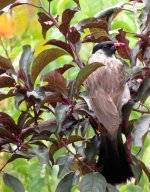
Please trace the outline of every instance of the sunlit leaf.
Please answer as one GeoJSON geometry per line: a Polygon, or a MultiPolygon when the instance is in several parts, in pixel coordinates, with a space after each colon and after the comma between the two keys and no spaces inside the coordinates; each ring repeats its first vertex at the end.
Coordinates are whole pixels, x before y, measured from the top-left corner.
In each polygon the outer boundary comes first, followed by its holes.
{"type": "Polygon", "coordinates": [[[0,17],[0,24],[1,22],[0,29],[0,36],[5,37],[3,38],[9,39],[13,38],[15,32],[14,31],[14,17],[10,14],[5,14],[1,16],[0,17]]]}
{"type": "Polygon", "coordinates": [[[3,177],[4,183],[14,191],[12,192],[25,192],[25,190],[20,180],[17,178],[9,174],[5,173],[4,172],[3,177]]]}
{"type": "Polygon", "coordinates": [[[50,48],[52,49],[48,49],[41,52],[35,59],[32,65],[31,70],[32,82],[34,83],[36,79],[39,74],[44,68],[47,65],[51,62],[55,60],[61,56],[65,55],[66,54],[67,54],[64,50],[55,48],[50,48]]]}
{"type": "Polygon", "coordinates": [[[99,173],[93,172],[95,173],[90,173],[84,176],[83,177],[80,184],[80,192],[94,192],[92,191],[97,192],[105,192],[106,190],[106,181],[104,177],[99,173]]]}

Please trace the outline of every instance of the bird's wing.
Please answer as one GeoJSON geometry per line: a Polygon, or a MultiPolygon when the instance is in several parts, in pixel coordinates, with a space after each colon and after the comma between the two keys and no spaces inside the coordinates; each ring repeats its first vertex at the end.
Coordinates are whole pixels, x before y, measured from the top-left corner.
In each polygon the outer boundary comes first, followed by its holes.
{"type": "Polygon", "coordinates": [[[120,117],[117,109],[114,103],[111,98],[108,94],[108,93],[104,91],[100,86],[99,88],[95,89],[95,91],[89,92],[91,107],[99,121],[100,122],[101,122],[108,132],[112,138],[116,137],[116,133],[117,134],[120,122],[120,117]]]}

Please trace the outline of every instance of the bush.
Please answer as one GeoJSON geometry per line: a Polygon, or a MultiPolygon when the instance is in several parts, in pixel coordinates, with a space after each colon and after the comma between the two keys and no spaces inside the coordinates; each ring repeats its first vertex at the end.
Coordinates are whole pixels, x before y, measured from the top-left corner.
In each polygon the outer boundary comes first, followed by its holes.
{"type": "MultiPolygon", "coordinates": [[[[149,66],[150,62],[150,41],[149,37],[150,33],[149,25],[150,5],[149,1],[136,0],[118,4],[102,11],[92,17],[88,17],[74,22],[74,16],[80,12],[80,1],[74,0],[75,9],[65,9],[61,14],[54,16],[51,11],[52,0],[47,0],[45,5],[40,0],[38,5],[27,3],[18,3],[14,1],[5,0],[0,3],[0,10],[11,4],[9,8],[11,10],[18,6],[26,5],[38,8],[38,20],[42,28],[42,35],[46,39],[47,32],[55,28],[59,34],[59,39],[48,39],[44,46],[51,46],[40,52],[35,58],[34,53],[30,45],[24,45],[19,64],[18,72],[14,67],[10,59],[0,56],[0,99],[1,101],[11,97],[18,112],[17,120],[6,112],[0,112],[0,151],[11,154],[5,165],[1,167],[4,183],[14,191],[23,192],[25,190],[21,182],[14,176],[3,171],[4,167],[19,158],[26,159],[30,161],[33,157],[37,157],[41,164],[45,164],[50,169],[55,165],[59,166],[58,178],[62,178],[56,188],[56,192],[65,192],[75,190],[79,187],[81,192],[87,191],[118,191],[113,186],[107,183],[105,179],[95,168],[96,158],[99,152],[100,139],[97,121],[92,111],[90,111],[88,103],[88,96],[83,83],[86,79],[93,71],[102,66],[101,63],[86,65],[90,48],[86,52],[85,48],[93,43],[97,43],[105,41],[118,41],[126,44],[126,46],[118,51],[117,57],[121,58],[125,65],[127,76],[127,81],[129,85],[132,98],[123,108],[123,116],[125,124],[122,132],[125,136],[130,155],[133,161],[133,165],[132,169],[135,177],[135,184],[139,184],[143,172],[150,181],[150,175],[149,168],[140,160],[141,156],[137,151],[142,149],[144,142],[149,131],[150,118],[148,105],[150,92],[150,70],[149,66]],[[61,62],[61,66],[53,70],[46,71],[41,78],[41,72],[47,65],[61,57],[65,57],[61,62]],[[126,17],[131,19],[133,24],[135,23],[136,30],[132,31],[132,26],[123,28],[122,23],[116,20],[126,12],[126,17]],[[76,71],[73,76],[66,75],[69,70],[76,71]],[[66,55],[69,55],[70,63],[67,63],[66,55]],[[56,152],[62,148],[66,149],[60,153],[56,152]]],[[[126,20],[121,22],[129,22],[126,20]]],[[[148,184],[146,188],[148,192],[148,184]]]]}

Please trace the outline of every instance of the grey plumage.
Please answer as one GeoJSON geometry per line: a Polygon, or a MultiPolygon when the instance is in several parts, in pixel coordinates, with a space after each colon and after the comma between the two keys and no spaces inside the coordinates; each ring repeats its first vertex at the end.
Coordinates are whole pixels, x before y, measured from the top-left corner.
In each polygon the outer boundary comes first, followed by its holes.
{"type": "Polygon", "coordinates": [[[91,55],[88,61],[88,64],[91,64],[95,62],[99,62],[105,65],[99,68],[92,73],[86,80],[85,84],[89,93],[90,101],[90,107],[94,112],[98,120],[101,125],[101,139],[100,148],[96,165],[96,168],[101,171],[101,172],[109,183],[114,184],[125,182],[132,177],[133,177],[133,173],[129,164],[132,163],[131,159],[129,155],[127,147],[123,143],[121,135],[122,127],[122,108],[125,103],[127,103],[130,98],[130,92],[126,82],[124,67],[121,61],[114,56],[116,50],[115,43],[111,42],[103,42],[105,43],[98,44],[94,47],[91,55]]]}
{"type": "Polygon", "coordinates": [[[88,91],[89,92],[91,107],[94,112],[100,123],[102,123],[112,138],[116,137],[120,123],[121,123],[121,111],[122,107],[130,98],[130,94],[127,84],[126,86],[125,74],[123,65],[119,59],[115,58],[115,56],[113,55],[108,57],[102,49],[100,49],[91,55],[88,61],[88,65],[95,62],[99,62],[105,65],[106,66],[101,67],[92,73],[87,79],[85,83],[88,91]]]}

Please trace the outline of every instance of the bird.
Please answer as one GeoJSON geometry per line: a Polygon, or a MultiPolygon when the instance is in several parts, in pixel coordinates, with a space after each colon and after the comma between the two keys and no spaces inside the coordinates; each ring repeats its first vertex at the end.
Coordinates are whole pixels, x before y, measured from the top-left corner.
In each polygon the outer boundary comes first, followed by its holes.
{"type": "Polygon", "coordinates": [[[97,44],[94,46],[91,54],[88,60],[87,64],[93,64],[97,62],[101,63],[105,66],[100,67],[90,74],[85,81],[85,85],[89,95],[90,103],[90,108],[94,113],[98,121],[101,126],[101,130],[100,139],[101,139],[100,148],[96,165],[97,170],[100,170],[102,174],[105,178],[107,182],[114,185],[124,183],[129,179],[134,178],[133,172],[131,166],[132,162],[128,155],[127,149],[122,139],[122,129],[121,131],[122,123],[122,109],[125,104],[130,100],[130,91],[126,82],[126,78],[125,73],[124,66],[120,59],[116,58],[115,54],[118,48],[125,46],[125,44],[117,42],[110,41],[106,41],[97,44]]]}

